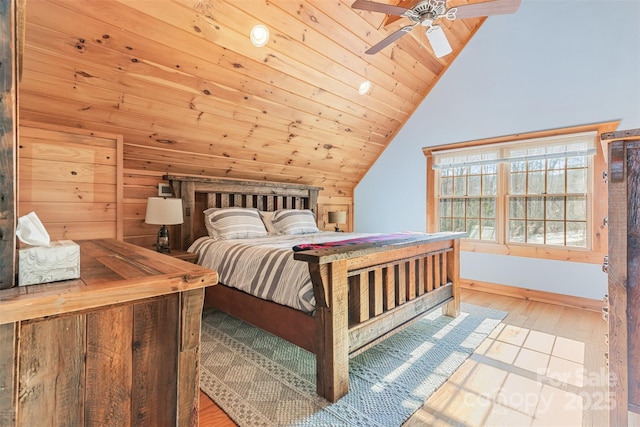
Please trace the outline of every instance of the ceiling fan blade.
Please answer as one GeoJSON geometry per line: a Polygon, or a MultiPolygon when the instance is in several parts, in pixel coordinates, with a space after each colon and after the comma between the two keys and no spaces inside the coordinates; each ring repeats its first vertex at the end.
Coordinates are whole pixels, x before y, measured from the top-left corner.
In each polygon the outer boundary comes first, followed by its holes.
{"type": "Polygon", "coordinates": [[[451,46],[442,28],[437,25],[433,25],[426,30],[426,34],[435,56],[438,58],[442,57],[452,52],[451,46]]]}
{"type": "Polygon", "coordinates": [[[372,47],[365,51],[366,54],[374,54],[378,52],[388,45],[397,40],[405,34],[411,31],[415,26],[415,25],[405,26],[399,29],[392,33],[372,47]]]}
{"type": "Polygon", "coordinates": [[[414,12],[412,10],[397,6],[381,3],[374,2],[363,0],[356,0],[351,7],[357,9],[375,12],[385,13],[386,14],[400,16],[408,16],[414,12]]]}
{"type": "Polygon", "coordinates": [[[506,14],[510,14],[516,12],[521,3],[521,0],[495,0],[486,2],[459,6],[450,10],[456,9],[455,14],[456,19],[472,18],[486,16],[506,14]]]}

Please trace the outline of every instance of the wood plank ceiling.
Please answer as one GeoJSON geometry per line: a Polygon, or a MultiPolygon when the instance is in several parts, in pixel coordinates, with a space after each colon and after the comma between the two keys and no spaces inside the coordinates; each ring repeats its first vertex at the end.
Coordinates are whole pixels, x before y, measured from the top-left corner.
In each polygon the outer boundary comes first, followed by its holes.
{"type": "MultiPolygon", "coordinates": [[[[126,169],[302,183],[323,186],[325,195],[352,195],[353,189],[485,19],[440,20],[455,52],[441,59],[435,58],[419,27],[376,55],[364,55],[364,51],[399,27],[409,23],[406,17],[384,26],[386,15],[351,9],[351,0],[27,0],[24,56],[19,95],[20,118],[124,135],[124,165],[126,169]],[[271,36],[267,46],[260,48],[251,45],[248,34],[255,24],[266,24],[271,36]],[[361,96],[357,90],[364,80],[373,82],[370,93],[361,96]]],[[[477,1],[451,0],[448,7],[477,1]]]]}

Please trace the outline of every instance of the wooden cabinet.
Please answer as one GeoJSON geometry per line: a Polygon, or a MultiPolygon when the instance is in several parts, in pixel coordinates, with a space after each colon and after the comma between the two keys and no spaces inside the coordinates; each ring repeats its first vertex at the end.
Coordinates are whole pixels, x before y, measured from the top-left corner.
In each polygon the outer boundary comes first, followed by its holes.
{"type": "Polygon", "coordinates": [[[81,279],[0,290],[0,426],[198,426],[200,326],[205,287],[217,283],[216,272],[152,251],[112,239],[79,241],[81,252],[81,279]]]}
{"type": "Polygon", "coordinates": [[[604,316],[609,325],[608,340],[609,345],[608,362],[610,373],[610,389],[612,405],[610,416],[610,426],[640,425],[640,129],[608,133],[601,137],[609,142],[608,195],[609,250],[607,263],[608,281],[608,292],[604,316]]]}

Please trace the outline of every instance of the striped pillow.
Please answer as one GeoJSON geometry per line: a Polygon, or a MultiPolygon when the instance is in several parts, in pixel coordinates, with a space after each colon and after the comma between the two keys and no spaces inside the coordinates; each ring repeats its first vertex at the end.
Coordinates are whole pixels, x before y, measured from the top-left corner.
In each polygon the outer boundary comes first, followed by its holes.
{"type": "Polygon", "coordinates": [[[309,210],[282,209],[275,211],[272,221],[278,234],[289,234],[291,235],[300,234],[316,233],[320,231],[317,227],[314,214],[309,210]]]}
{"type": "Polygon", "coordinates": [[[210,236],[214,238],[225,239],[236,239],[266,237],[267,233],[263,222],[257,209],[236,207],[231,207],[227,208],[212,208],[204,211],[205,217],[205,224],[210,236]]]}

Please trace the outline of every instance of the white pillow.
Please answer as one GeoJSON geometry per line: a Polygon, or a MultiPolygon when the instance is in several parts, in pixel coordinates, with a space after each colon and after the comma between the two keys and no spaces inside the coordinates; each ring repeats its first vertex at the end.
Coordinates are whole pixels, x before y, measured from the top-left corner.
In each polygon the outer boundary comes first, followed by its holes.
{"type": "Polygon", "coordinates": [[[211,237],[222,239],[236,239],[266,237],[267,231],[259,213],[257,209],[252,208],[230,207],[228,208],[211,208],[204,211],[205,217],[205,225],[211,237]]]}
{"type": "Polygon", "coordinates": [[[316,223],[314,214],[309,210],[282,209],[274,212],[272,220],[274,226],[278,234],[302,234],[315,233],[319,232],[316,223]]]}

